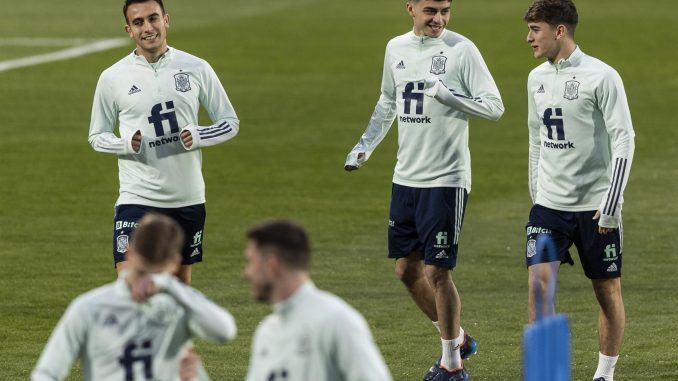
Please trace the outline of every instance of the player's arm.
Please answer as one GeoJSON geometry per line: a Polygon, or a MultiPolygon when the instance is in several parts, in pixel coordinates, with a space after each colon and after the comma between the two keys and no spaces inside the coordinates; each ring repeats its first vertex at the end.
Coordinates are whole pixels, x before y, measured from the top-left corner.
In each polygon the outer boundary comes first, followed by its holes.
{"type": "Polygon", "coordinates": [[[207,126],[201,126],[190,124],[184,127],[180,134],[184,148],[188,150],[193,150],[218,144],[231,139],[236,136],[239,130],[239,121],[232,105],[219,79],[213,69],[206,62],[200,87],[199,100],[208,113],[214,124],[207,126]]]}
{"type": "Polygon", "coordinates": [[[531,78],[528,76],[528,118],[527,122],[528,126],[529,151],[528,164],[528,187],[533,204],[536,203],[537,195],[537,187],[538,173],[541,144],[540,131],[541,125],[533,95],[530,93],[531,85],[531,78]]]}
{"type": "Polygon", "coordinates": [[[596,89],[596,97],[606,125],[607,131],[611,139],[612,157],[612,171],[611,182],[602,200],[599,211],[600,215],[598,225],[603,228],[614,229],[619,227],[621,214],[621,206],[623,202],[623,193],[627,183],[633,158],[635,146],[634,140],[635,136],[628,104],[622,80],[616,71],[610,69],[606,74],[601,84],[596,89]]]}
{"type": "Polygon", "coordinates": [[[83,313],[84,309],[81,303],[76,299],[68,308],[58,323],[51,335],[31,375],[31,381],[60,381],[65,379],[68,374],[75,359],[83,349],[88,328],[89,317],[83,313]]]}
{"type": "Polygon", "coordinates": [[[461,80],[467,89],[458,89],[450,88],[438,78],[434,76],[425,79],[425,95],[433,97],[441,103],[459,111],[472,115],[495,121],[503,115],[504,106],[497,87],[478,49],[473,44],[469,43],[460,58],[463,62],[461,76],[461,80]]]}
{"type": "Polygon", "coordinates": [[[126,155],[138,153],[141,145],[141,132],[138,130],[129,136],[123,135],[122,130],[120,137],[116,136],[113,132],[117,123],[118,113],[119,111],[112,93],[112,86],[107,78],[102,74],[98,81],[94,96],[88,141],[94,150],[98,152],[120,155],[126,155]]]}
{"type": "Polygon", "coordinates": [[[164,292],[172,296],[178,303],[184,307],[189,315],[189,328],[192,334],[204,339],[222,343],[233,339],[236,335],[237,330],[234,318],[229,312],[207,298],[201,293],[194,289],[181,283],[177,278],[167,273],[161,273],[152,275],[153,282],[160,292],[164,292]]]}
{"type": "Polygon", "coordinates": [[[381,94],[367,127],[358,142],[349,153],[346,159],[344,168],[348,171],[356,170],[361,167],[364,162],[368,160],[372,153],[387,134],[396,116],[395,85],[393,75],[390,65],[389,53],[389,49],[387,46],[384,62],[384,66],[382,75],[381,94]]]}
{"type": "Polygon", "coordinates": [[[330,324],[329,322],[328,334],[332,335],[333,344],[330,352],[336,366],[343,373],[345,381],[369,381],[376,380],[385,381],[392,380],[390,373],[378,348],[374,341],[366,321],[358,312],[351,310],[338,313],[330,324]]]}

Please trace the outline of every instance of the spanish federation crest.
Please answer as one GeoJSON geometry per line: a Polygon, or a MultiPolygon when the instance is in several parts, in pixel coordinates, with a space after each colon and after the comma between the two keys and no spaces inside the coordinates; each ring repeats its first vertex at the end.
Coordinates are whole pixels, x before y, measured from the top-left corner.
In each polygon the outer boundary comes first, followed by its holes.
{"type": "Polygon", "coordinates": [[[448,57],[442,56],[433,56],[432,59],[432,63],[430,71],[431,73],[437,75],[446,73],[445,72],[445,66],[447,58],[448,57]]]}
{"type": "Polygon", "coordinates": [[[565,83],[564,99],[573,100],[578,98],[578,88],[580,84],[580,82],[574,80],[570,80],[566,82],[565,83]]]}
{"type": "Polygon", "coordinates": [[[128,236],[126,235],[119,235],[117,238],[117,252],[120,253],[124,253],[128,250],[129,244],[128,236]]]}
{"type": "Polygon", "coordinates": [[[189,75],[185,73],[178,73],[174,75],[176,89],[177,91],[186,92],[191,90],[189,75]]]}
{"type": "Polygon", "coordinates": [[[527,258],[529,258],[533,257],[536,253],[536,240],[534,239],[529,239],[527,243],[527,247],[526,254],[527,258]]]}

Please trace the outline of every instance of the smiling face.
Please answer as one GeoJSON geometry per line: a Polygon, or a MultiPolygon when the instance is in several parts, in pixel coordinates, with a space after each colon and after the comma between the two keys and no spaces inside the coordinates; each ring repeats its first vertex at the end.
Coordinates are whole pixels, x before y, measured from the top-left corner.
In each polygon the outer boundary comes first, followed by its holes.
{"type": "Polygon", "coordinates": [[[134,3],[129,6],[126,14],[127,24],[124,29],[136,43],[137,47],[137,54],[143,55],[150,62],[156,62],[159,57],[167,51],[167,44],[166,39],[169,26],[169,15],[165,13],[156,1],[149,0],[141,3],[134,3]]]}
{"type": "Polygon", "coordinates": [[[450,20],[450,15],[451,1],[419,0],[409,0],[406,6],[407,12],[412,16],[414,25],[413,29],[415,34],[418,36],[439,37],[450,20]]]}

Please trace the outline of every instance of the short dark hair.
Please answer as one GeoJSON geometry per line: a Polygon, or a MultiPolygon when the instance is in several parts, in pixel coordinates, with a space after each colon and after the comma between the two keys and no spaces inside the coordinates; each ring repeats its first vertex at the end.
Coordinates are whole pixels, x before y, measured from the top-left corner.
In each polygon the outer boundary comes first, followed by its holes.
{"type": "Polygon", "coordinates": [[[177,255],[180,255],[184,242],[184,233],[182,229],[176,221],[169,217],[161,214],[149,213],[140,220],[138,226],[134,231],[132,235],[132,244],[134,251],[144,259],[148,264],[153,265],[163,264],[177,255]]]}
{"type": "Polygon", "coordinates": [[[250,229],[247,233],[247,238],[255,242],[258,247],[263,251],[269,250],[281,260],[285,264],[291,268],[302,270],[308,270],[310,265],[310,245],[308,236],[303,227],[289,220],[280,219],[267,221],[250,229]]]}
{"type": "Polygon", "coordinates": [[[140,3],[144,3],[150,1],[154,1],[158,3],[160,5],[163,15],[165,14],[165,10],[164,5],[162,0],[125,0],[125,3],[123,7],[123,14],[127,23],[129,21],[127,17],[127,12],[128,8],[131,4],[140,3]]]}
{"type": "Polygon", "coordinates": [[[573,35],[578,22],[578,15],[576,7],[572,0],[536,0],[528,9],[524,17],[524,21],[529,22],[545,22],[551,26],[555,26],[563,24],[566,25],[573,35]]]}

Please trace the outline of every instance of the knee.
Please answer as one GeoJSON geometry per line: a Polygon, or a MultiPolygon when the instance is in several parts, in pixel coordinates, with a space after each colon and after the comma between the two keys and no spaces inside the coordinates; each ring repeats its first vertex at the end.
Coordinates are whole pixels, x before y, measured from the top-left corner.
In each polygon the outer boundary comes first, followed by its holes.
{"type": "Polygon", "coordinates": [[[439,267],[431,265],[427,265],[425,271],[426,278],[433,289],[439,289],[450,286],[452,282],[450,275],[450,270],[446,268],[439,267]]]}
{"type": "Polygon", "coordinates": [[[413,285],[420,277],[420,271],[419,267],[408,262],[402,262],[398,261],[400,262],[396,262],[395,273],[396,277],[407,286],[413,285]]]}
{"type": "Polygon", "coordinates": [[[619,278],[614,279],[596,280],[593,281],[593,285],[596,296],[601,301],[607,302],[619,300],[621,299],[621,286],[619,278]]]}

